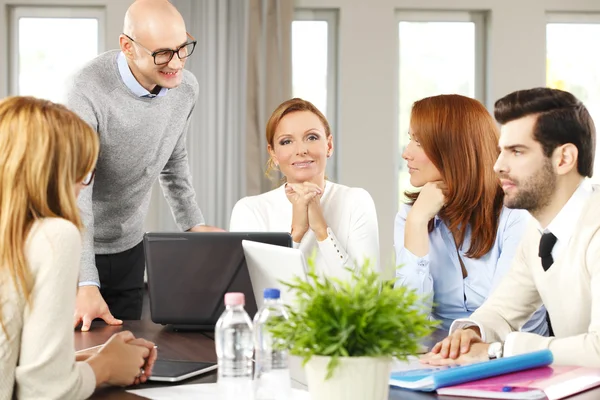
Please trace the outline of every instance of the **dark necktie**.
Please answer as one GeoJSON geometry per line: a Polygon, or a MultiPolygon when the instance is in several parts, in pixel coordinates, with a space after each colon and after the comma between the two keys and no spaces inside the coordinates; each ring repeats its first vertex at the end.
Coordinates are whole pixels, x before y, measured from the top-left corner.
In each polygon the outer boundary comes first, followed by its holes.
{"type": "Polygon", "coordinates": [[[539,256],[541,259],[543,268],[546,271],[552,266],[553,262],[552,254],[552,250],[557,241],[557,239],[555,235],[549,232],[543,234],[540,241],[539,250],[539,256]]]}
{"type": "MultiPolygon", "coordinates": [[[[540,241],[539,250],[538,254],[541,259],[543,269],[546,271],[552,266],[553,262],[553,258],[551,253],[553,248],[557,241],[557,239],[555,235],[549,232],[543,234],[540,241]]],[[[549,332],[549,336],[554,336],[554,334],[548,312],[546,312],[546,319],[548,324],[549,332]]]]}

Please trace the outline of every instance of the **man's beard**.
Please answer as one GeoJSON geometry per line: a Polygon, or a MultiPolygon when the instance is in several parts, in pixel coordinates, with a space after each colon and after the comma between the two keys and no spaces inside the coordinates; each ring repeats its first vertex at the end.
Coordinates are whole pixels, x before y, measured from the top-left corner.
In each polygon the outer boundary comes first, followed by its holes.
{"type": "Polygon", "coordinates": [[[516,189],[516,193],[512,198],[505,194],[504,203],[506,207],[516,209],[524,209],[533,214],[545,207],[549,204],[556,187],[557,182],[557,178],[554,172],[550,159],[546,159],[544,165],[534,174],[526,180],[522,182],[512,179],[508,176],[502,176],[501,178],[510,179],[514,184],[516,189]]]}

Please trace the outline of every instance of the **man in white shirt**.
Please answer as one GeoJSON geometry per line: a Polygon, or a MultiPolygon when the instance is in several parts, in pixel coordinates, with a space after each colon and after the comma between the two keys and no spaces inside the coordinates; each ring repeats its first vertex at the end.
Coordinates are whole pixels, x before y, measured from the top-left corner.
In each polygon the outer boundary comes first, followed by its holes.
{"type": "Polygon", "coordinates": [[[600,187],[589,184],[584,178],[592,176],[595,147],[595,128],[591,117],[584,105],[570,93],[547,87],[513,92],[495,103],[495,117],[501,125],[500,154],[495,167],[505,193],[505,205],[510,208],[527,209],[535,219],[525,233],[509,272],[487,301],[467,319],[455,320],[450,329],[450,336],[434,346],[431,352],[423,358],[425,362],[438,365],[473,362],[550,348],[557,364],[600,367],[600,206],[600,187]],[[543,302],[555,334],[549,337],[517,331],[543,302]]]}

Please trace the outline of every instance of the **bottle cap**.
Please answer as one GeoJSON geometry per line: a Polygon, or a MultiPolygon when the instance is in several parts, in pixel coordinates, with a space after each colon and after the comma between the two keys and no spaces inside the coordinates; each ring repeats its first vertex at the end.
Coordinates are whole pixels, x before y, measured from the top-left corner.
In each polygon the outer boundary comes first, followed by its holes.
{"type": "Polygon", "coordinates": [[[232,292],[230,293],[226,293],[224,297],[224,301],[226,306],[243,305],[245,304],[245,297],[243,293],[236,292],[232,292]]]}
{"type": "Polygon", "coordinates": [[[280,290],[275,288],[266,288],[263,293],[264,299],[279,299],[280,297],[280,290]]]}

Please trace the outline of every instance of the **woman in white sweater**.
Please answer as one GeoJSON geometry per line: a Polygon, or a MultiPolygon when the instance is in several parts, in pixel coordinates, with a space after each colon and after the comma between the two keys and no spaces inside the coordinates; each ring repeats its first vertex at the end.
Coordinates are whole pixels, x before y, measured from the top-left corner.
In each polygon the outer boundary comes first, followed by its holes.
{"type": "Polygon", "coordinates": [[[130,332],[122,332],[115,335],[96,353],[75,357],[73,322],[81,248],[81,225],[76,198],[81,187],[91,182],[99,147],[97,136],[88,125],[63,106],[30,97],[12,97],[0,101],[0,369],[0,399],[80,399],[89,397],[97,386],[104,384],[126,385],[146,381],[157,355],[151,342],[134,338],[130,332]]]}
{"type": "Polygon", "coordinates": [[[371,266],[378,270],[379,247],[377,215],[373,201],[368,192],[360,188],[352,188],[326,180],[325,173],[327,161],[333,151],[333,139],[328,122],[322,113],[311,102],[296,98],[283,102],[274,112],[266,125],[267,150],[270,156],[267,175],[272,168],[278,168],[287,182],[275,190],[256,196],[246,197],[238,201],[232,212],[230,223],[230,231],[262,232],[291,232],[294,247],[300,248],[308,258],[316,251],[315,265],[318,273],[344,278],[348,275],[346,268],[354,268],[369,260],[371,266]]]}

